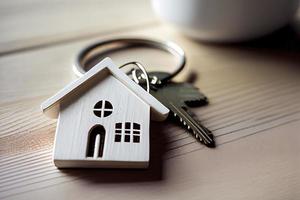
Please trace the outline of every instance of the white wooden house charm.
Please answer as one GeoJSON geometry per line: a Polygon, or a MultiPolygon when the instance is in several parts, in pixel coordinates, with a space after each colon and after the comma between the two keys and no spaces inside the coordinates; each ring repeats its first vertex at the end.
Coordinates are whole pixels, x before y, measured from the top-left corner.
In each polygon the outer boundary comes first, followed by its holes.
{"type": "Polygon", "coordinates": [[[54,163],[58,168],[75,167],[143,168],[148,167],[149,159],[149,131],[150,113],[153,120],[163,120],[167,117],[169,110],[157,100],[129,78],[125,73],[115,66],[110,58],[106,58],[78,79],[71,83],[52,97],[42,103],[41,107],[45,115],[54,118],[58,118],[55,140],[54,155],[54,163]]]}

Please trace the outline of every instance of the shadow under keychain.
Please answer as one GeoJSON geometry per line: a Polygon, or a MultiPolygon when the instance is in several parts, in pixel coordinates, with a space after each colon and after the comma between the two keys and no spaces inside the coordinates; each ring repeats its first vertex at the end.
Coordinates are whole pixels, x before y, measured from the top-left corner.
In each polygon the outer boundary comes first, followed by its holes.
{"type": "Polygon", "coordinates": [[[81,51],[77,57],[73,70],[79,77],[46,101],[42,103],[41,107],[44,114],[52,118],[58,118],[56,131],[53,157],[55,165],[59,168],[99,168],[145,168],[149,166],[150,140],[149,136],[150,116],[152,120],[161,121],[167,118],[170,108],[174,116],[178,116],[180,121],[203,143],[210,147],[214,146],[213,138],[210,132],[191,116],[187,109],[189,105],[206,102],[206,97],[195,88],[184,83],[173,83],[169,80],[180,72],[185,63],[185,55],[181,48],[174,44],[142,39],[117,39],[106,41],[89,46],[81,51]],[[127,63],[121,66],[136,65],[139,69],[134,69],[126,74],[109,58],[105,58],[90,69],[86,71],[86,63],[95,56],[103,55],[103,50],[96,52],[98,48],[109,44],[110,49],[106,49],[105,52],[123,49],[133,46],[143,46],[162,49],[182,57],[178,68],[174,73],[156,72],[147,72],[141,63],[135,62],[127,63]],[[147,91],[139,85],[147,83],[147,91]]]}

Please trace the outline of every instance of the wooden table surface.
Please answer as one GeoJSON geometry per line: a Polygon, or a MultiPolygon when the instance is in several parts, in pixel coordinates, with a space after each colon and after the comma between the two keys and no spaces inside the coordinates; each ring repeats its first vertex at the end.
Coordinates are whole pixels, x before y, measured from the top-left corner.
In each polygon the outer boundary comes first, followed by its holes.
{"type": "MultiPolygon", "coordinates": [[[[0,1],[0,168],[0,199],[179,199],[279,199],[295,200],[300,198],[300,75],[300,24],[297,20],[291,25],[266,38],[246,44],[222,45],[201,43],[183,36],[179,32],[160,22],[152,12],[150,2],[145,0],[110,1],[56,0],[48,1],[28,0],[18,1],[0,1]],[[171,40],[183,47],[187,53],[188,65],[176,80],[192,80],[210,98],[210,105],[194,109],[195,113],[216,136],[217,148],[213,150],[203,147],[182,129],[171,122],[151,123],[151,167],[147,170],[111,170],[107,169],[85,170],[57,170],[51,160],[56,121],[46,118],[41,112],[39,107],[41,102],[49,97],[75,78],[72,69],[72,63],[77,52],[86,45],[96,41],[118,36],[147,37],[171,40]]],[[[156,57],[146,56],[152,66],[166,62],[156,57]]],[[[117,63],[123,62],[122,58],[116,57],[117,63]]]]}

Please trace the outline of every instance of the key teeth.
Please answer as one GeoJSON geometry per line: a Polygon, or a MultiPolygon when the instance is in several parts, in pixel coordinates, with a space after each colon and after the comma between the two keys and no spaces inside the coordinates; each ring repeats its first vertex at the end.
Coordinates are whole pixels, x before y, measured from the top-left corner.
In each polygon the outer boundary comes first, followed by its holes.
{"type": "Polygon", "coordinates": [[[194,137],[201,142],[203,142],[203,140],[199,135],[194,132],[194,137]]]}
{"type": "MultiPolygon", "coordinates": [[[[215,148],[216,146],[214,141],[210,142],[205,142],[207,141],[203,140],[204,139],[193,130],[189,132],[187,130],[187,133],[191,133],[197,141],[198,141],[206,146],[210,148],[215,148]]],[[[208,135],[213,139],[213,138],[212,134],[208,135]]],[[[186,126],[190,129],[188,130],[192,130],[190,128],[192,127],[188,126],[186,126]]]]}
{"type": "Polygon", "coordinates": [[[197,132],[193,130],[190,125],[187,124],[180,116],[175,113],[173,113],[173,116],[181,122],[182,126],[186,127],[188,131],[185,132],[188,134],[192,134],[196,140],[208,147],[210,148],[214,148],[215,147],[215,143],[214,142],[210,143],[208,143],[204,140],[203,139],[200,135],[196,133],[197,132]]]}
{"type": "MultiPolygon", "coordinates": [[[[191,132],[190,133],[192,133],[195,139],[206,146],[210,148],[215,148],[216,146],[214,141],[209,143],[204,140],[203,139],[200,135],[198,135],[194,130],[191,132]]],[[[211,135],[208,135],[213,139],[212,133],[211,135]]],[[[186,126],[189,128],[190,128],[190,126],[186,126]]],[[[186,132],[188,133],[190,132],[186,132]]]]}

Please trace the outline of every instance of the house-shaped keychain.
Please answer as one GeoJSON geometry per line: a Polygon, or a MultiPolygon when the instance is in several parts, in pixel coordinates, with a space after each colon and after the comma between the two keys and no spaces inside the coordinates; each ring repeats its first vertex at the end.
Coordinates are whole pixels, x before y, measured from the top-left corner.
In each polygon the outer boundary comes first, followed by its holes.
{"type": "Polygon", "coordinates": [[[41,107],[45,115],[54,118],[58,118],[55,140],[54,154],[53,156],[55,165],[60,168],[73,167],[82,167],[86,168],[91,167],[120,168],[144,168],[148,166],[149,160],[149,133],[150,113],[152,119],[158,121],[163,120],[167,117],[169,110],[161,103],[128,77],[125,73],[115,66],[110,58],[106,58],[78,79],[68,85],[52,97],[42,103],[41,107]]]}

